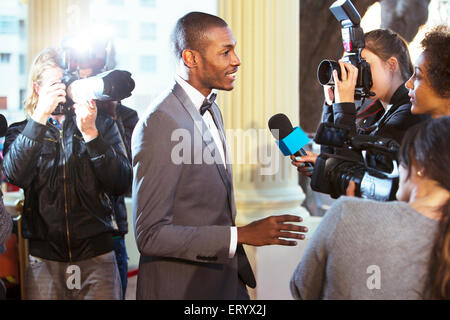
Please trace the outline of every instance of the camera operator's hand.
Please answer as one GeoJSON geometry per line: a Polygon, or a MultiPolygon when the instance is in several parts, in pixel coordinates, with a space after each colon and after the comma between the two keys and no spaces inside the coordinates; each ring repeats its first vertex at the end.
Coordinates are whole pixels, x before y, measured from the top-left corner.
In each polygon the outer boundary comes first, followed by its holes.
{"type": "Polygon", "coordinates": [[[350,180],[346,190],[346,196],[349,196],[354,197],[356,194],[356,185],[354,180],[350,180]]]}
{"type": "Polygon", "coordinates": [[[92,100],[89,102],[81,103],[77,103],[73,105],[76,117],[77,126],[84,138],[85,142],[88,142],[94,139],[98,136],[98,132],[95,124],[97,115],[97,108],[94,101],[92,100]]]}
{"type": "Polygon", "coordinates": [[[339,80],[338,74],[337,70],[333,70],[333,76],[335,84],[335,89],[334,93],[335,99],[335,103],[343,103],[348,102],[353,103],[356,84],[357,84],[358,70],[356,67],[349,63],[345,63],[341,60],[339,60],[339,63],[341,71],[341,80],[339,80]]]}
{"type": "Polygon", "coordinates": [[[302,218],[294,215],[282,215],[280,216],[272,216],[259,220],[253,222],[245,226],[237,228],[238,236],[238,244],[246,244],[255,246],[274,245],[295,246],[298,242],[281,239],[279,238],[293,239],[297,239],[301,240],[305,239],[305,235],[299,234],[300,232],[304,233],[309,230],[305,227],[285,222],[302,222],[302,218]]]}
{"type": "Polygon", "coordinates": [[[325,102],[328,106],[332,106],[332,105],[334,102],[334,94],[333,87],[328,85],[325,85],[323,86],[324,90],[325,102]]]}
{"type": "Polygon", "coordinates": [[[47,86],[39,86],[35,88],[38,95],[38,102],[36,107],[31,118],[35,121],[45,125],[48,119],[59,103],[66,103],[66,86],[59,81],[47,86]]]}
{"type": "Polygon", "coordinates": [[[305,163],[308,162],[315,164],[318,155],[314,153],[309,151],[305,151],[306,155],[305,156],[297,157],[293,155],[290,156],[290,157],[292,161],[291,164],[298,168],[296,170],[304,176],[311,176],[313,172],[314,168],[306,166],[305,163]]]}

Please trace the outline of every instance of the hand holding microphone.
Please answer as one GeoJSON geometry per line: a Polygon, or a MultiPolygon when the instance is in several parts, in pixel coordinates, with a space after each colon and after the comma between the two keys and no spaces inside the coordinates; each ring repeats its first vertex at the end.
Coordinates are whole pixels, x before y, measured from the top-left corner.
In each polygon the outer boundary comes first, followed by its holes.
{"type": "Polygon", "coordinates": [[[268,123],[270,130],[282,152],[285,156],[290,155],[293,165],[297,167],[299,172],[303,175],[309,176],[312,175],[313,169],[313,165],[317,157],[317,155],[311,152],[303,150],[303,147],[311,141],[299,126],[294,129],[289,119],[285,114],[280,113],[271,117],[268,123]]]}
{"type": "Polygon", "coordinates": [[[309,151],[305,151],[306,155],[300,157],[292,155],[290,156],[291,160],[291,164],[297,167],[297,171],[304,176],[308,176],[308,177],[312,176],[312,175],[314,168],[312,165],[314,165],[318,156],[318,155],[314,153],[309,151]]]}

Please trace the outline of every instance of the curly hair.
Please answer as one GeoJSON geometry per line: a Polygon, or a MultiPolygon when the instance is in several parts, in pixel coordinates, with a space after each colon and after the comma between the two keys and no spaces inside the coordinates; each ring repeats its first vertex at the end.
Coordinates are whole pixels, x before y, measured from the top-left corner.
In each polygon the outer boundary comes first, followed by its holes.
{"type": "Polygon", "coordinates": [[[424,39],[420,42],[423,49],[427,65],[427,73],[431,86],[437,93],[443,97],[448,98],[450,97],[450,50],[449,52],[450,44],[450,30],[448,26],[444,25],[439,25],[426,34],[424,39]]]}

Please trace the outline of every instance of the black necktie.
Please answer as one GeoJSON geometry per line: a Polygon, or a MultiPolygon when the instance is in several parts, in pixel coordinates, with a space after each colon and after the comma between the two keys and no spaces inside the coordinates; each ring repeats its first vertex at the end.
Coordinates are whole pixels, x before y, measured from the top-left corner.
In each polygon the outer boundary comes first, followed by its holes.
{"type": "Polygon", "coordinates": [[[215,93],[213,93],[210,97],[210,99],[206,98],[205,99],[201,107],[200,108],[200,114],[203,116],[208,109],[210,109],[216,98],[217,94],[215,93]]]}

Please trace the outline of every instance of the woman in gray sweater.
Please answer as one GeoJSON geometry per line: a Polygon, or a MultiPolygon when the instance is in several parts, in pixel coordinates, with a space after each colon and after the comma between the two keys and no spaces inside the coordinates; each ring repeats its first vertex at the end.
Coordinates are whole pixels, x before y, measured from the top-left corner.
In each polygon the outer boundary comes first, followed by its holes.
{"type": "Polygon", "coordinates": [[[450,136],[450,117],[446,116],[421,123],[407,131],[400,152],[400,179],[396,202],[378,202],[357,198],[341,197],[329,210],[310,241],[302,259],[291,279],[291,292],[295,298],[304,299],[450,299],[450,171],[447,167],[450,163],[450,146],[448,140],[450,136]]]}

